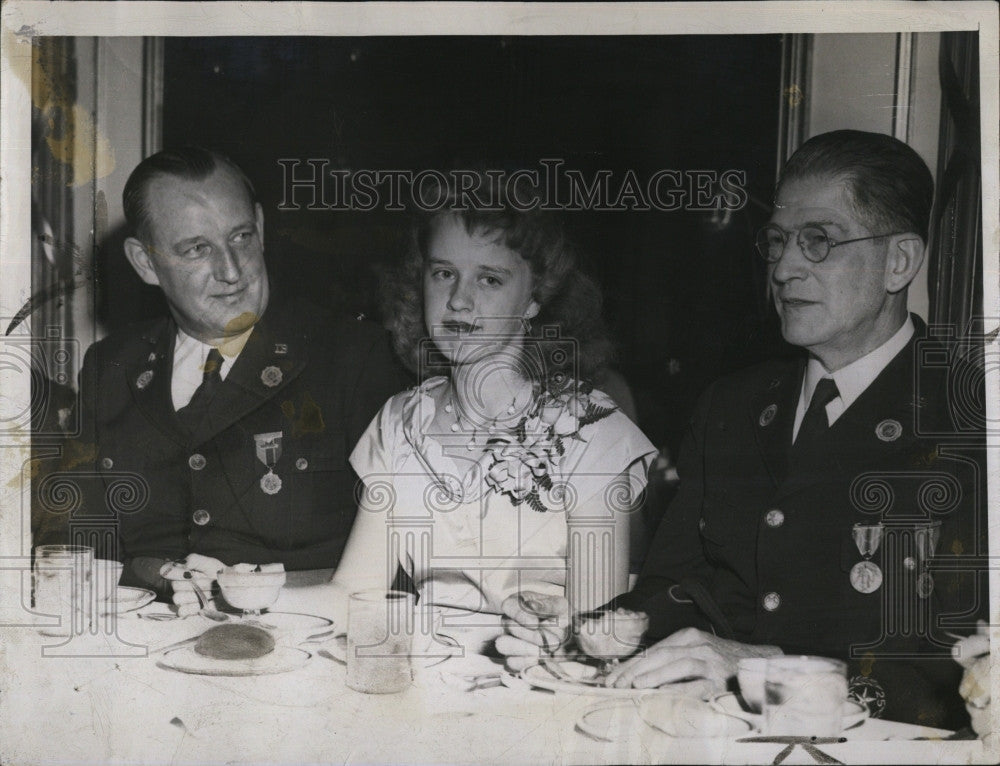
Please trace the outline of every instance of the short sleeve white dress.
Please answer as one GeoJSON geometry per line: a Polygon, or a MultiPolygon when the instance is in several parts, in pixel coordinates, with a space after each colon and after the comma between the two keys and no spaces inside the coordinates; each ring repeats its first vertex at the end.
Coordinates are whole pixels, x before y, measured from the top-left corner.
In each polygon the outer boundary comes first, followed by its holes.
{"type": "Polygon", "coordinates": [[[460,608],[475,612],[499,613],[503,599],[521,589],[561,596],[566,585],[567,512],[576,506],[624,510],[642,493],[656,449],[644,435],[603,393],[572,386],[560,396],[542,396],[514,432],[485,431],[473,440],[467,433],[435,433],[432,426],[436,411],[434,391],[448,382],[443,376],[391,397],[365,431],[351,455],[351,464],[365,485],[361,513],[384,514],[391,555],[411,577],[423,603],[460,608]],[[612,480],[627,476],[628,487],[612,480]]]}

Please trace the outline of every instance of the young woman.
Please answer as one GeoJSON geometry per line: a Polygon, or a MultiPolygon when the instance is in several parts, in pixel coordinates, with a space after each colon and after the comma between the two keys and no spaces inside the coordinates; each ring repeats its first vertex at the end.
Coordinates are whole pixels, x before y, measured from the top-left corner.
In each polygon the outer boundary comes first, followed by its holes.
{"type": "Polygon", "coordinates": [[[629,515],[641,493],[656,449],[607,396],[589,387],[588,380],[610,357],[610,345],[600,317],[600,294],[595,284],[578,271],[574,254],[559,221],[543,211],[518,212],[505,199],[503,178],[490,189],[502,203],[489,211],[445,207],[417,224],[408,258],[389,284],[388,315],[398,353],[418,372],[421,384],[389,399],[352,452],[351,462],[364,485],[357,518],[333,582],[339,596],[367,587],[387,587],[401,572],[411,580],[422,603],[499,614],[502,601],[513,594],[568,596],[573,611],[592,609],[627,589],[629,515]]]}

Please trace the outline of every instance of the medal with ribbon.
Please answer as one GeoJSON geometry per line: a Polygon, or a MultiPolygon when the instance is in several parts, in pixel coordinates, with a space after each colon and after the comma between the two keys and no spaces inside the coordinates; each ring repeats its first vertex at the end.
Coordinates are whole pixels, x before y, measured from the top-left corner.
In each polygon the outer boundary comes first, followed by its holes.
{"type": "Polygon", "coordinates": [[[859,592],[867,594],[875,591],[881,586],[883,579],[883,574],[879,566],[870,560],[871,556],[876,552],[880,544],[884,528],[882,524],[858,524],[853,525],[852,532],[853,540],[864,560],[855,564],[850,571],[850,580],[853,587],[859,592]]]}
{"type": "Polygon", "coordinates": [[[929,571],[929,561],[934,557],[940,537],[941,521],[934,521],[924,525],[918,525],[914,530],[913,540],[918,566],[920,570],[916,583],[916,590],[919,597],[925,599],[929,597],[933,591],[935,581],[929,571]]]}
{"type": "Polygon", "coordinates": [[[265,494],[274,495],[282,489],[282,480],[274,472],[274,467],[282,455],[282,431],[254,435],[257,458],[268,468],[267,472],[260,480],[261,489],[265,494]]]}

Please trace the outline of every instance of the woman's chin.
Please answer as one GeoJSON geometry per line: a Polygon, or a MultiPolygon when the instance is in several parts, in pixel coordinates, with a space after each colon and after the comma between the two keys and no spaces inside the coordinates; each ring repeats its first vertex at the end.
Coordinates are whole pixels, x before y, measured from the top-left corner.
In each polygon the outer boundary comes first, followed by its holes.
{"type": "Polygon", "coordinates": [[[509,344],[505,344],[492,339],[488,342],[474,342],[467,339],[460,341],[443,341],[435,338],[435,343],[450,365],[454,367],[480,364],[491,361],[500,361],[504,359],[515,359],[519,354],[519,349],[509,344]]]}

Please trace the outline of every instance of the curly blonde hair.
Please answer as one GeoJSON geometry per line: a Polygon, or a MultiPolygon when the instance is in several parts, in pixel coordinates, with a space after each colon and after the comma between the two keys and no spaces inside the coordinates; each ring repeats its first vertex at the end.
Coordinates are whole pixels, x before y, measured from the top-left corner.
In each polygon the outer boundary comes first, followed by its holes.
{"type": "Polygon", "coordinates": [[[491,238],[517,254],[530,265],[533,281],[532,296],[541,309],[532,321],[529,336],[539,339],[555,337],[573,340],[574,353],[562,363],[547,362],[546,376],[571,374],[586,382],[592,381],[595,374],[613,360],[613,345],[601,315],[602,296],[598,285],[578,268],[578,256],[558,213],[537,208],[526,210],[510,203],[502,177],[492,173],[489,178],[482,176],[482,186],[490,185],[498,203],[485,209],[457,204],[461,199],[453,188],[444,189],[444,198],[449,202],[433,212],[419,215],[414,222],[405,254],[396,268],[387,273],[383,281],[383,312],[397,352],[409,368],[424,376],[446,372],[446,366],[430,364],[420,356],[429,336],[424,322],[423,277],[430,240],[440,223],[447,219],[459,221],[470,235],[491,238]]]}

